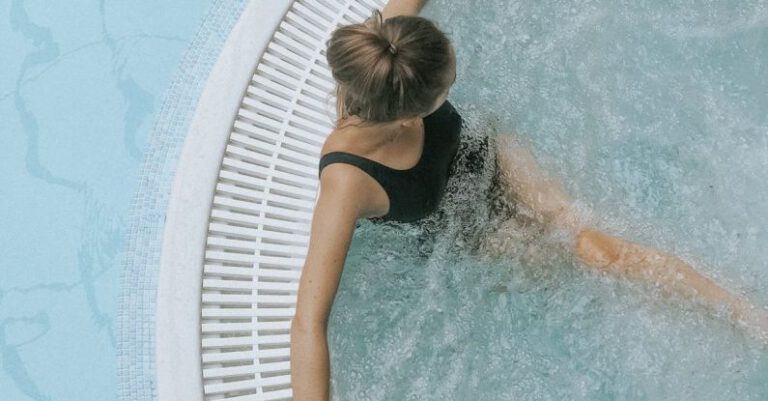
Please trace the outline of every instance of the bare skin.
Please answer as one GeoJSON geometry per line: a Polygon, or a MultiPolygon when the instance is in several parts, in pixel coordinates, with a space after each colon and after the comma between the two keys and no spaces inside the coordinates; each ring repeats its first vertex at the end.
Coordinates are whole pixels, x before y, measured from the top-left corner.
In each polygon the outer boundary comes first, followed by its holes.
{"type": "MultiPolygon", "coordinates": [[[[292,392],[294,401],[327,401],[330,397],[330,364],[327,341],[327,324],[357,220],[361,218],[386,215],[389,208],[389,198],[379,183],[357,167],[342,163],[334,163],[323,169],[320,178],[320,186],[311,224],[309,245],[299,284],[296,310],[291,326],[291,347],[290,356],[292,392]]],[[[422,117],[437,109],[447,97],[450,88],[446,88],[430,111],[421,116],[402,119],[365,128],[355,127],[356,123],[353,117],[346,125],[337,127],[328,137],[321,150],[321,156],[335,150],[341,150],[369,158],[393,168],[404,169],[415,165],[420,158],[424,132],[422,117]]],[[[397,15],[417,15],[427,0],[391,0],[382,11],[384,19],[397,15]]],[[[452,71],[455,80],[455,58],[452,71]]]]}
{"type": "MultiPolygon", "coordinates": [[[[521,144],[514,134],[497,136],[497,167],[505,189],[505,197],[510,201],[523,203],[536,212],[541,222],[550,227],[564,229],[576,235],[572,251],[576,257],[590,269],[618,275],[633,280],[646,281],[656,284],[669,293],[676,293],[686,298],[699,300],[713,310],[724,306],[728,308],[732,321],[747,328],[748,332],[768,344],[768,313],[722,287],[676,256],[669,253],[619,238],[583,224],[572,210],[571,204],[560,183],[545,174],[527,148],[521,144]]],[[[504,239],[504,223],[496,233],[487,238],[480,250],[494,256],[502,256],[506,251],[504,239]]]]}

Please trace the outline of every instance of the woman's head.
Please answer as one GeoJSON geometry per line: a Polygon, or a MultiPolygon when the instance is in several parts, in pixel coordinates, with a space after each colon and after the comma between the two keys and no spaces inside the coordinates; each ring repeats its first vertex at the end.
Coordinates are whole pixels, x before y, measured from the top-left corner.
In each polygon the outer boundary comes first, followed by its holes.
{"type": "Polygon", "coordinates": [[[444,99],[455,78],[455,57],[449,38],[428,19],[416,16],[397,16],[383,20],[379,11],[375,10],[371,18],[360,24],[341,26],[333,32],[327,44],[327,60],[337,84],[337,109],[339,120],[354,115],[371,122],[385,122],[401,118],[427,114],[432,111],[438,101],[444,99]]]}

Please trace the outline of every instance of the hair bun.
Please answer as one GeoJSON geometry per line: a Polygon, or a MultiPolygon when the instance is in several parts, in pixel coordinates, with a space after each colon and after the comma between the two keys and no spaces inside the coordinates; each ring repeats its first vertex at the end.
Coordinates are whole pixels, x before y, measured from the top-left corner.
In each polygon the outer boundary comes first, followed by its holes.
{"type": "Polygon", "coordinates": [[[343,119],[354,114],[366,121],[375,122],[392,121],[402,117],[421,114],[428,110],[449,85],[452,62],[451,44],[449,39],[431,20],[417,16],[399,16],[384,20],[377,8],[368,19],[360,23],[337,26],[326,43],[326,58],[336,84],[337,117],[343,119]]]}

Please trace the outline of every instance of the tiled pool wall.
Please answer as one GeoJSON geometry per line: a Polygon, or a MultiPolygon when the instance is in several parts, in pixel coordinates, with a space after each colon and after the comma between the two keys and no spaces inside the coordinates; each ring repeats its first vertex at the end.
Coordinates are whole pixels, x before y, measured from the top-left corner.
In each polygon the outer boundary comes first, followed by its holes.
{"type": "Polygon", "coordinates": [[[153,398],[153,336],[154,288],[163,220],[174,169],[189,120],[208,73],[245,1],[204,0],[195,2],[109,1],[50,2],[42,0],[0,1],[0,254],[0,401],[53,400],[103,401],[119,399],[146,400],[153,398]]]}
{"type": "Polygon", "coordinates": [[[243,0],[215,0],[179,64],[176,75],[165,94],[150,134],[144,163],[139,176],[138,188],[132,202],[125,247],[120,256],[121,280],[118,320],[118,354],[119,400],[127,401],[156,399],[154,348],[154,316],[157,278],[166,208],[180,151],[199,96],[205,84],[208,73],[215,62],[226,38],[247,2],[243,0]]]}

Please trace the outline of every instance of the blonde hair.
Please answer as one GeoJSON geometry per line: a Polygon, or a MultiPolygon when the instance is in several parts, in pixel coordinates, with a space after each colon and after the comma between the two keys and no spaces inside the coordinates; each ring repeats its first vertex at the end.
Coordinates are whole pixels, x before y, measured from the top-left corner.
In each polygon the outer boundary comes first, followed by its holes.
{"type": "Polygon", "coordinates": [[[374,10],[372,16],[363,23],[340,26],[332,34],[327,43],[327,60],[336,83],[337,110],[338,122],[354,115],[370,122],[384,122],[428,112],[435,101],[451,83],[447,73],[450,67],[450,40],[431,20],[417,16],[397,16],[383,20],[380,10],[374,10]]]}

